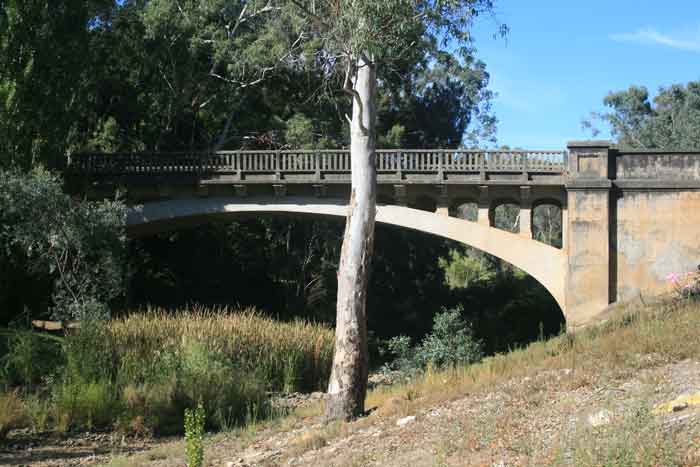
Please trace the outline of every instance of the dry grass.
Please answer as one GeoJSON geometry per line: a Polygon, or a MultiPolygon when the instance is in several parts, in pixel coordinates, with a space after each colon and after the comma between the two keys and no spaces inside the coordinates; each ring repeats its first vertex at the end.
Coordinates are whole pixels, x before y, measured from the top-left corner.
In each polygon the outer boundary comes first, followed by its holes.
{"type": "Polygon", "coordinates": [[[159,352],[181,348],[186,341],[197,342],[213,353],[227,356],[244,367],[248,364],[254,365],[255,369],[263,372],[266,380],[275,382],[284,390],[310,390],[324,387],[329,376],[332,358],[334,339],[333,330],[324,325],[302,321],[282,322],[266,317],[252,309],[234,311],[227,308],[212,309],[196,308],[192,310],[172,313],[157,309],[147,309],[111,322],[109,329],[115,348],[119,354],[141,355],[145,357],[159,352]]]}
{"type": "Polygon", "coordinates": [[[487,390],[502,382],[541,371],[569,369],[569,375],[564,383],[569,390],[590,384],[591,375],[606,372],[622,376],[636,372],[640,369],[686,358],[700,357],[698,318],[700,318],[700,303],[693,301],[666,301],[657,304],[618,310],[617,315],[601,325],[562,335],[547,341],[535,342],[524,348],[486,358],[481,362],[473,365],[437,372],[429,371],[407,383],[377,389],[368,394],[367,407],[379,407],[378,413],[382,413],[385,405],[395,405],[396,398],[406,401],[400,404],[401,413],[448,400],[452,400],[482,390],[487,390]],[[406,397],[416,393],[419,397],[406,397]]]}
{"type": "Polygon", "coordinates": [[[0,441],[5,439],[10,430],[14,429],[23,428],[29,426],[31,422],[28,412],[23,402],[16,391],[0,394],[0,441]]]}

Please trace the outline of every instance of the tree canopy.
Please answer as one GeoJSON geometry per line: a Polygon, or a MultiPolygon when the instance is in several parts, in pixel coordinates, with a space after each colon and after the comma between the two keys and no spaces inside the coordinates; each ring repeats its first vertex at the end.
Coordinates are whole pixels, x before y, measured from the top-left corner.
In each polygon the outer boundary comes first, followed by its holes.
{"type": "MultiPolygon", "coordinates": [[[[700,149],[700,81],[691,81],[686,84],[677,84],[667,87],[661,87],[655,97],[651,100],[648,89],[643,86],[632,86],[624,91],[612,92],[605,97],[604,104],[613,110],[593,115],[610,126],[611,133],[620,147],[634,149],[700,149]]],[[[593,127],[589,121],[585,126],[593,127]]]]}

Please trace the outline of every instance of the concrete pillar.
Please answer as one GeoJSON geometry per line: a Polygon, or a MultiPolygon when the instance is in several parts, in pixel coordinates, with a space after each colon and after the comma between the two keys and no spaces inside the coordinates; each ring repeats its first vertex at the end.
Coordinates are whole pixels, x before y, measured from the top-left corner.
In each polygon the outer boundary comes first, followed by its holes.
{"type": "Polygon", "coordinates": [[[612,183],[609,177],[609,164],[610,144],[605,141],[584,141],[568,143],[569,157],[568,161],[569,175],[566,186],[567,192],[567,208],[564,244],[568,250],[568,260],[565,315],[569,326],[575,326],[605,309],[610,303],[611,291],[614,286],[611,282],[610,221],[610,204],[612,183]]]}
{"type": "Polygon", "coordinates": [[[407,206],[407,198],[406,185],[394,185],[394,190],[395,204],[399,206],[407,206]]]}
{"type": "Polygon", "coordinates": [[[566,206],[562,206],[561,211],[561,215],[562,237],[562,250],[566,250],[568,246],[568,237],[567,239],[568,231],[568,209],[566,206]]]}
{"type": "Polygon", "coordinates": [[[488,227],[491,226],[490,200],[488,190],[488,185],[479,185],[478,212],[477,223],[488,227]]]}
{"type": "Polygon", "coordinates": [[[436,214],[445,216],[449,216],[449,202],[448,189],[447,185],[442,184],[440,185],[435,185],[438,192],[436,207],[436,214]]]}
{"type": "Polygon", "coordinates": [[[520,186],[520,199],[519,222],[519,235],[524,238],[531,239],[533,238],[532,231],[532,211],[531,190],[531,186],[520,186]]]}

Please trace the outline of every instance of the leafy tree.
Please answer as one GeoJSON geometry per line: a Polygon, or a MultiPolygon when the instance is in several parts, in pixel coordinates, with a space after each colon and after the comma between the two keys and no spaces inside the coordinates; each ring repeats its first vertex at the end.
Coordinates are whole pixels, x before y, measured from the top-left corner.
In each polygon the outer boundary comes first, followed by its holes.
{"type": "Polygon", "coordinates": [[[352,117],[347,117],[350,124],[351,177],[351,197],[338,273],[338,289],[335,356],[326,405],[326,418],[353,418],[364,412],[368,367],[366,301],[369,267],[373,249],[376,194],[376,172],[374,156],[377,140],[376,118],[378,109],[377,92],[377,69],[388,66],[421,49],[416,44],[452,43],[463,52],[470,42],[469,29],[475,17],[493,7],[489,0],[443,1],[424,1],[416,2],[401,0],[380,2],[359,0],[345,2],[292,0],[308,34],[320,41],[316,56],[324,68],[342,76],[343,90],[350,96],[352,103],[352,117]]]}
{"type": "MultiPolygon", "coordinates": [[[[610,93],[604,100],[604,104],[613,111],[592,115],[592,120],[599,120],[609,125],[613,136],[621,148],[632,149],[691,149],[700,147],[700,81],[691,81],[685,85],[677,84],[667,87],[661,87],[652,102],[645,86],[631,86],[628,90],[610,93]]],[[[584,122],[584,128],[589,128],[595,136],[598,132],[590,120],[584,122]]]]}
{"type": "Polygon", "coordinates": [[[76,202],[63,192],[58,177],[38,168],[28,174],[11,171],[0,171],[0,269],[11,269],[18,266],[29,274],[27,282],[16,284],[8,276],[0,285],[0,299],[5,300],[8,294],[17,293],[11,287],[21,285],[20,293],[32,294],[32,278],[40,282],[48,278],[52,285],[51,315],[58,319],[102,318],[108,315],[110,304],[123,293],[125,230],[125,208],[119,201],[76,202]]]}
{"type": "Polygon", "coordinates": [[[75,123],[84,100],[88,76],[89,44],[90,28],[102,21],[105,10],[111,2],[107,0],[68,0],[64,1],[42,0],[8,0],[0,4],[0,164],[16,166],[27,169],[39,163],[60,165],[65,152],[77,136],[75,123]]]}

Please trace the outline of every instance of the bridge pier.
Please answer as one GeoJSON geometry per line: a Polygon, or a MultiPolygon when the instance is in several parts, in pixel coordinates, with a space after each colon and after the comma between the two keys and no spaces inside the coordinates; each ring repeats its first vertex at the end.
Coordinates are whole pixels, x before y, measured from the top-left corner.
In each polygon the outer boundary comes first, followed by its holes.
{"type": "Polygon", "coordinates": [[[437,185],[436,187],[438,191],[435,214],[446,216],[449,216],[449,211],[450,201],[448,193],[448,189],[447,185],[437,185]]]}
{"type": "Polygon", "coordinates": [[[480,185],[479,188],[478,206],[477,223],[486,227],[490,227],[492,225],[491,212],[491,201],[489,198],[488,185],[480,185]]]}
{"type": "Polygon", "coordinates": [[[519,235],[524,238],[529,239],[533,239],[532,230],[532,211],[531,188],[530,186],[520,186],[520,203],[519,235]]]}

